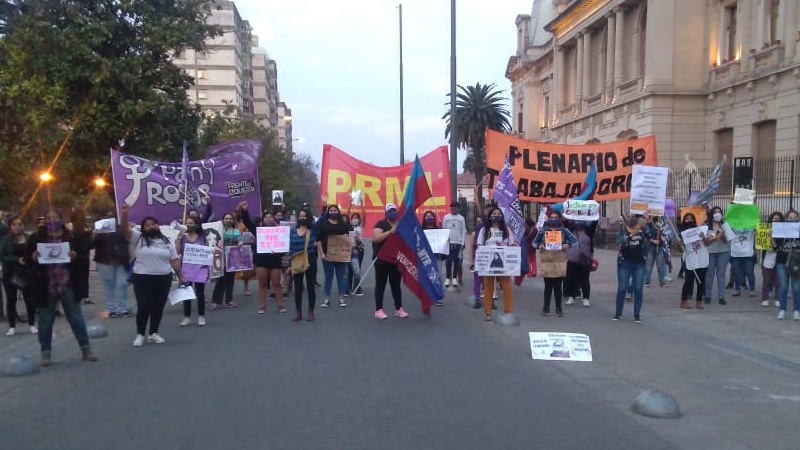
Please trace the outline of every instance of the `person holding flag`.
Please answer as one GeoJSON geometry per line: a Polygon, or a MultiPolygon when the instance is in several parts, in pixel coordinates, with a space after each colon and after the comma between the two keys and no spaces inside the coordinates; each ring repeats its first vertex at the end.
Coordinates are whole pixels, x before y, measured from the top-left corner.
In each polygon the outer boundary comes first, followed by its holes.
{"type": "MultiPolygon", "coordinates": [[[[401,318],[406,318],[410,315],[402,308],[402,296],[400,287],[401,275],[396,262],[394,263],[378,258],[375,262],[375,309],[375,319],[385,320],[389,317],[385,312],[383,306],[383,299],[387,282],[388,281],[394,302],[395,310],[395,316],[401,318]]],[[[382,248],[388,237],[395,233],[397,224],[398,214],[396,205],[392,203],[388,203],[385,207],[385,219],[381,220],[377,222],[373,231],[373,254],[379,255],[382,248]]]]}

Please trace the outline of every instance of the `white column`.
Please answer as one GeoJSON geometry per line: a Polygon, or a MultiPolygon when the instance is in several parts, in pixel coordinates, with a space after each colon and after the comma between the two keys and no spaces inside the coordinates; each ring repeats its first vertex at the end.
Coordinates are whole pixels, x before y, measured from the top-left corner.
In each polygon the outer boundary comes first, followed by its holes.
{"type": "Polygon", "coordinates": [[[798,24],[800,23],[800,19],[798,19],[798,14],[800,11],[797,2],[787,1],[782,1],[782,8],[785,5],[784,13],[782,13],[783,23],[782,32],[781,36],[785,45],[785,57],[787,61],[790,61],[796,57],[798,32],[798,24]]]}
{"type": "Polygon", "coordinates": [[[624,51],[623,47],[624,41],[624,15],[625,11],[621,8],[615,8],[616,20],[615,40],[614,63],[614,76],[615,90],[623,81],[623,73],[624,51]]]}
{"type": "Polygon", "coordinates": [[[616,24],[616,17],[614,13],[609,13],[607,16],[607,37],[606,60],[605,87],[605,103],[610,104],[612,99],[614,96],[614,60],[616,24]]]}
{"type": "Polygon", "coordinates": [[[593,75],[591,68],[592,45],[591,40],[592,37],[591,30],[585,30],[583,34],[583,42],[584,54],[583,67],[582,90],[582,99],[585,101],[590,94],[591,90],[591,78],[593,75]]]}
{"type": "Polygon", "coordinates": [[[584,71],[584,48],[583,33],[579,32],[576,36],[576,46],[577,50],[576,55],[576,65],[577,69],[573,83],[574,100],[573,103],[579,106],[582,100],[582,81],[585,76],[584,71]]]}
{"type": "Polygon", "coordinates": [[[564,57],[562,45],[556,45],[555,48],[554,63],[552,72],[553,74],[553,88],[551,91],[551,104],[554,109],[553,116],[558,119],[560,111],[564,106],[564,96],[563,81],[564,77],[563,62],[564,57]]]}

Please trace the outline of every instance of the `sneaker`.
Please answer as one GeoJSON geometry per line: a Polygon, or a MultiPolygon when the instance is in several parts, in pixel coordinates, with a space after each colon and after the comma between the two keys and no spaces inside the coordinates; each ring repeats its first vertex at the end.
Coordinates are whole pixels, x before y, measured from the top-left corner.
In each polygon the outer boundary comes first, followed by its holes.
{"type": "Polygon", "coordinates": [[[394,314],[397,317],[401,318],[405,318],[409,317],[409,315],[402,307],[398,309],[397,309],[394,314]]]}
{"type": "Polygon", "coordinates": [[[344,297],[343,297],[339,299],[339,306],[342,307],[347,307],[347,305],[346,301],[344,297]]]}
{"type": "Polygon", "coordinates": [[[488,322],[492,321],[493,319],[491,314],[486,314],[484,320],[488,322]]]}
{"type": "Polygon", "coordinates": [[[550,313],[550,311],[546,309],[544,309],[541,311],[541,315],[544,316],[548,316],[550,313]]]}
{"type": "Polygon", "coordinates": [[[612,321],[619,321],[621,318],[622,317],[618,314],[617,314],[613,316],[612,321]]]}
{"type": "Polygon", "coordinates": [[[326,308],[330,307],[330,300],[326,298],[320,306],[322,308],[326,308]]]}
{"type": "Polygon", "coordinates": [[[384,320],[388,318],[387,314],[385,313],[383,309],[380,309],[375,312],[374,317],[377,319],[384,320]]]}
{"type": "Polygon", "coordinates": [[[575,298],[573,297],[568,297],[565,303],[565,305],[573,305],[575,302],[575,298]]]}
{"type": "Polygon", "coordinates": [[[769,301],[767,300],[765,300],[761,302],[761,306],[764,307],[769,307],[769,301]]]}
{"type": "Polygon", "coordinates": [[[444,306],[444,304],[442,300],[440,300],[436,302],[436,306],[440,307],[444,306]]]}
{"type": "Polygon", "coordinates": [[[7,337],[13,337],[15,334],[15,328],[11,327],[13,328],[9,328],[6,334],[7,337]]]}
{"type": "Polygon", "coordinates": [[[122,312],[117,314],[117,317],[125,318],[129,318],[132,317],[132,313],[128,310],[122,312]]]}
{"type": "Polygon", "coordinates": [[[641,323],[642,321],[640,317],[641,316],[635,315],[634,318],[634,322],[637,323],[641,323]]]}
{"type": "Polygon", "coordinates": [[[798,321],[796,320],[800,320],[800,311],[796,310],[794,310],[793,313],[793,320],[798,321]]]}
{"type": "Polygon", "coordinates": [[[107,317],[110,318],[117,318],[118,316],[116,312],[109,312],[107,317]]]}
{"type": "Polygon", "coordinates": [[[451,282],[450,283],[450,279],[445,279],[444,285],[445,287],[449,287],[451,282]]]}
{"type": "Polygon", "coordinates": [[[236,306],[236,304],[232,302],[228,302],[227,304],[226,302],[226,307],[229,308],[235,308],[236,306]]]}
{"type": "Polygon", "coordinates": [[[364,294],[363,291],[361,287],[358,287],[353,293],[352,295],[357,297],[361,297],[365,295],[364,294]]]}
{"type": "Polygon", "coordinates": [[[179,325],[182,327],[188,326],[190,323],[191,322],[189,317],[184,317],[180,323],[179,325]]]}
{"type": "Polygon", "coordinates": [[[648,288],[650,287],[650,283],[646,283],[645,282],[644,287],[648,288]]]}
{"type": "Polygon", "coordinates": [[[665,283],[669,283],[669,282],[673,281],[673,278],[669,276],[666,276],[664,279],[665,283]]]}
{"type": "Polygon", "coordinates": [[[31,325],[29,329],[30,333],[33,334],[38,334],[38,330],[36,326],[32,325],[31,325]]]}
{"type": "Polygon", "coordinates": [[[348,292],[346,292],[343,296],[343,298],[349,298],[351,294],[348,292]]]}
{"type": "Polygon", "coordinates": [[[776,307],[780,307],[780,303],[777,299],[775,302],[774,300],[774,306],[776,307]]]}
{"type": "Polygon", "coordinates": [[[556,316],[559,317],[563,317],[563,310],[559,309],[556,309],[556,316]]]}
{"type": "Polygon", "coordinates": [[[727,303],[724,298],[719,298],[718,302],[719,302],[720,305],[726,305],[727,303]]]}
{"type": "Polygon", "coordinates": [[[779,320],[783,320],[785,317],[786,311],[784,310],[780,310],[777,316],[778,321],[779,320]]]}
{"type": "Polygon", "coordinates": [[[453,280],[452,278],[452,286],[454,287],[458,287],[459,285],[459,284],[458,280],[454,278],[453,280]]]}
{"type": "Polygon", "coordinates": [[[206,325],[206,321],[204,317],[203,316],[199,316],[201,317],[198,317],[198,325],[200,326],[204,326],[206,325]]]}
{"type": "Polygon", "coordinates": [[[481,301],[476,301],[474,305],[473,304],[473,309],[482,309],[483,306],[481,301]]]}
{"type": "Polygon", "coordinates": [[[150,342],[158,344],[163,344],[166,340],[157,333],[151,333],[148,338],[148,342],[150,342]]]}
{"type": "Polygon", "coordinates": [[[584,298],[582,302],[583,306],[583,307],[587,308],[591,306],[590,301],[589,299],[584,298]]]}
{"type": "Polygon", "coordinates": [[[133,346],[136,347],[142,347],[144,344],[145,337],[143,335],[139,334],[137,334],[133,342],[133,346]]]}

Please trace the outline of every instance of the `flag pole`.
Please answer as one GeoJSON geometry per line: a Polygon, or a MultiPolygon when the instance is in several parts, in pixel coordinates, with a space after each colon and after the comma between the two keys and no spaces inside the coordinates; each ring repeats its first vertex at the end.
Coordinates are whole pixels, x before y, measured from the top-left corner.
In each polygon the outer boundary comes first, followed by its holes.
{"type": "Polygon", "coordinates": [[[366,276],[374,266],[378,258],[375,256],[372,260],[371,264],[370,265],[365,272],[361,274],[361,276],[360,280],[358,284],[353,290],[353,292],[360,288],[366,276]]]}
{"type": "Polygon", "coordinates": [[[183,142],[182,164],[184,183],[184,196],[183,224],[185,224],[187,218],[188,212],[188,176],[187,172],[188,164],[188,158],[186,146],[186,141],[183,142]]]}

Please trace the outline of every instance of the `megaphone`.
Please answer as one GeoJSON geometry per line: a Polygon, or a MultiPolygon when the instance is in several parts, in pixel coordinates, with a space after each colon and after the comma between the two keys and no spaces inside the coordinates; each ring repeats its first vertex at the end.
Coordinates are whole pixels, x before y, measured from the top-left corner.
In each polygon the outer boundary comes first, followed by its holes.
{"type": "Polygon", "coordinates": [[[177,221],[178,220],[173,220],[170,225],[170,229],[174,230],[178,230],[181,232],[185,232],[187,231],[187,227],[177,221]]]}

